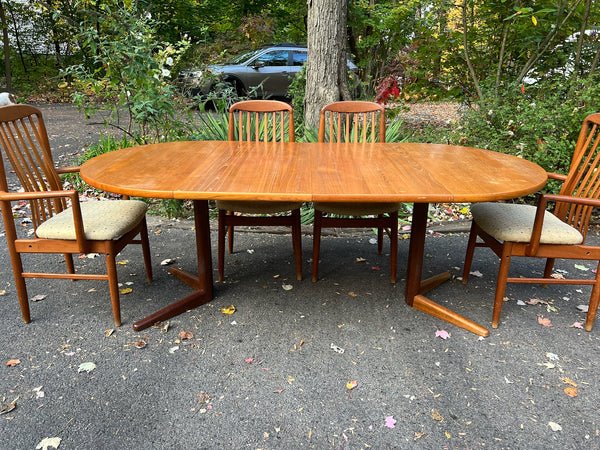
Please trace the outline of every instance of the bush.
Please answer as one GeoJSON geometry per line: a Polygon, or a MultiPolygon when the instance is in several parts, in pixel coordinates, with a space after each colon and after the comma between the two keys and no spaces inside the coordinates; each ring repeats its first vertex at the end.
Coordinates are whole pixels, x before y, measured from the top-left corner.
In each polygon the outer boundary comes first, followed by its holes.
{"type": "Polygon", "coordinates": [[[423,141],[456,144],[492,150],[515,155],[537,163],[549,172],[567,173],[572,155],[583,120],[589,114],[600,110],[600,87],[591,82],[579,80],[566,81],[561,84],[548,81],[533,86],[505,85],[495,96],[492,88],[483,91],[489,95],[481,101],[475,102],[466,112],[459,126],[449,129],[428,128],[418,135],[417,139],[423,141]]]}

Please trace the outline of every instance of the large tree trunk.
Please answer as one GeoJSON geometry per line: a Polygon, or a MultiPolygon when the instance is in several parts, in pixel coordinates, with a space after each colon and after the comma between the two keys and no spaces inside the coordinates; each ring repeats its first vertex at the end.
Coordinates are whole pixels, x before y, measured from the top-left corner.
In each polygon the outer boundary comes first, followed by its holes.
{"type": "Polygon", "coordinates": [[[307,45],[308,49],[305,98],[305,124],[315,129],[318,127],[320,110],[324,105],[342,99],[347,100],[351,99],[348,87],[347,76],[346,50],[347,34],[347,0],[308,0],[307,45]]]}

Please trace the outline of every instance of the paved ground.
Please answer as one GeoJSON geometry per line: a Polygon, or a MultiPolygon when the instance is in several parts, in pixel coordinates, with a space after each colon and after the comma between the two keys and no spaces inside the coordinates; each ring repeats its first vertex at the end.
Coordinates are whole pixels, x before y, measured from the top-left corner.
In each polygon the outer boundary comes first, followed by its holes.
{"type": "MultiPolygon", "coordinates": [[[[194,270],[192,223],[151,218],[150,231],[155,279],[150,285],[144,280],[140,250],[131,247],[122,252],[119,278],[132,292],[122,296],[123,325],[115,330],[105,283],[32,280],[28,283],[30,297],[45,295],[44,299],[31,303],[32,324],[22,323],[4,240],[0,243],[0,315],[3,319],[0,337],[0,401],[17,407],[0,416],[0,449],[34,449],[47,438],[61,438],[59,449],[134,448],[246,448],[255,449],[336,448],[600,448],[599,328],[589,333],[572,326],[586,317],[576,306],[587,303],[589,288],[509,286],[500,326],[485,340],[406,306],[402,297],[409,240],[400,240],[399,261],[400,281],[394,286],[389,283],[389,255],[378,256],[369,234],[329,235],[322,244],[321,280],[296,282],[289,235],[239,233],[235,254],[227,257],[226,281],[216,285],[214,302],[170,320],[167,332],[156,327],[133,333],[131,323],[191,291],[172,277],[160,262],[171,257],[181,267],[194,270]],[[221,306],[235,305],[235,314],[222,314],[221,306]],[[550,318],[553,327],[539,325],[538,317],[550,318]],[[577,397],[568,397],[564,388],[576,388],[577,397]],[[535,305],[518,304],[533,299],[548,302],[535,305]],[[192,332],[188,339],[181,339],[181,332],[192,332]],[[358,384],[350,391],[346,383],[354,381],[358,384]],[[447,340],[435,335],[447,331],[447,340]],[[5,365],[11,360],[21,361],[13,366],[5,365]],[[332,344],[345,352],[333,351],[332,344]]],[[[489,326],[497,261],[490,251],[478,250],[473,268],[482,274],[467,285],[452,280],[432,291],[429,297],[483,325],[489,326]]],[[[426,274],[448,270],[460,276],[466,242],[465,233],[431,234],[427,240],[426,274]]],[[[35,258],[29,262],[41,270],[62,265],[61,257],[35,258]]],[[[101,271],[102,258],[77,259],[80,269],[101,271]]],[[[304,272],[308,279],[311,235],[304,235],[304,272]]],[[[541,266],[519,261],[514,271],[526,274],[541,270],[541,266]]],[[[572,274],[582,272],[572,261],[557,265],[572,274]]],[[[74,139],[67,150],[86,143],[74,139]]],[[[87,126],[79,126],[85,137],[87,126]]]]}

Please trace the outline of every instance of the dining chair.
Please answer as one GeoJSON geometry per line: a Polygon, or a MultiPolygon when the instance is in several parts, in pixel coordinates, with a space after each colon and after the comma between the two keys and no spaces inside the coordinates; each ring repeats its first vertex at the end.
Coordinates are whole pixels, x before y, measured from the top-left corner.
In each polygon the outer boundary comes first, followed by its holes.
{"type": "Polygon", "coordinates": [[[486,202],[472,205],[471,210],[473,218],[465,259],[463,274],[463,283],[467,283],[471,268],[475,247],[489,247],[500,259],[492,318],[492,328],[498,326],[507,283],[588,285],[592,287],[585,327],[588,332],[592,329],[600,298],[600,246],[586,243],[588,226],[593,208],[600,205],[600,113],[586,116],[576,144],[568,175],[549,173],[548,177],[563,182],[559,194],[541,194],[536,206],[523,204],[486,202]],[[584,260],[599,261],[594,279],[566,278],[561,274],[553,274],[555,259],[584,260]],[[509,267],[513,257],[545,258],[546,262],[542,277],[509,277],[509,267]],[[555,204],[553,213],[547,210],[551,204],[555,204]]]}
{"type": "MultiPolygon", "coordinates": [[[[218,267],[219,281],[223,281],[224,273],[225,235],[228,235],[228,252],[233,254],[234,236],[234,226],[291,226],[293,250],[295,255],[297,281],[302,279],[302,258],[301,235],[300,208],[303,202],[269,201],[238,201],[218,200],[216,204],[218,211],[218,267]]],[[[278,142],[282,141],[295,142],[293,112],[292,107],[285,102],[270,100],[248,100],[235,103],[230,107],[229,114],[228,139],[231,141],[278,142]]]]}
{"type": "Polygon", "coordinates": [[[46,129],[40,109],[27,105],[17,104],[0,107],[0,146],[22,186],[22,192],[9,192],[8,182],[3,160],[0,156],[0,203],[19,303],[25,323],[29,323],[31,319],[25,280],[29,278],[88,279],[108,281],[115,326],[121,326],[119,290],[115,257],[129,243],[142,244],[147,280],[152,281],[152,272],[145,214],[147,207],[144,202],[135,200],[121,200],[80,202],[78,192],[74,190],[63,190],[59,174],[79,172],[78,166],[59,169],[54,167],[46,129]],[[22,254],[64,254],[67,273],[29,272],[24,270],[22,254]],[[105,255],[107,274],[75,273],[72,253],[81,254],[96,253],[105,255]],[[16,227],[11,202],[29,202],[34,234],[29,237],[16,227]]]}
{"type": "MultiPolygon", "coordinates": [[[[398,211],[401,207],[401,203],[371,203],[357,202],[353,203],[331,202],[314,202],[312,281],[317,281],[319,266],[321,233],[323,227],[358,228],[377,228],[377,238],[379,255],[383,250],[383,239],[384,229],[388,229],[390,238],[391,282],[396,283],[398,235],[398,211]]],[[[385,142],[386,127],[385,122],[385,110],[383,106],[374,102],[360,101],[341,101],[325,105],[320,112],[320,118],[318,138],[318,142],[342,142],[364,143],[385,142]]]]}

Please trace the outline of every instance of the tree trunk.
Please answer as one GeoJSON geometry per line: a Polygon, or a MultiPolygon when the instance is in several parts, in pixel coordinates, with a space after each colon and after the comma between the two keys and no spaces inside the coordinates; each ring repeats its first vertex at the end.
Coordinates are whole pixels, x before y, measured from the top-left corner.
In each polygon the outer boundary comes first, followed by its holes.
{"type": "Polygon", "coordinates": [[[8,30],[8,26],[2,0],[0,0],[0,23],[2,28],[4,59],[6,79],[6,89],[8,92],[12,92],[12,78],[10,60],[10,44],[8,30]]]}
{"type": "Polygon", "coordinates": [[[347,33],[347,0],[308,0],[308,11],[307,44],[308,49],[305,99],[305,125],[317,129],[319,121],[320,110],[326,104],[343,99],[350,99],[347,78],[346,49],[347,33]]]}

